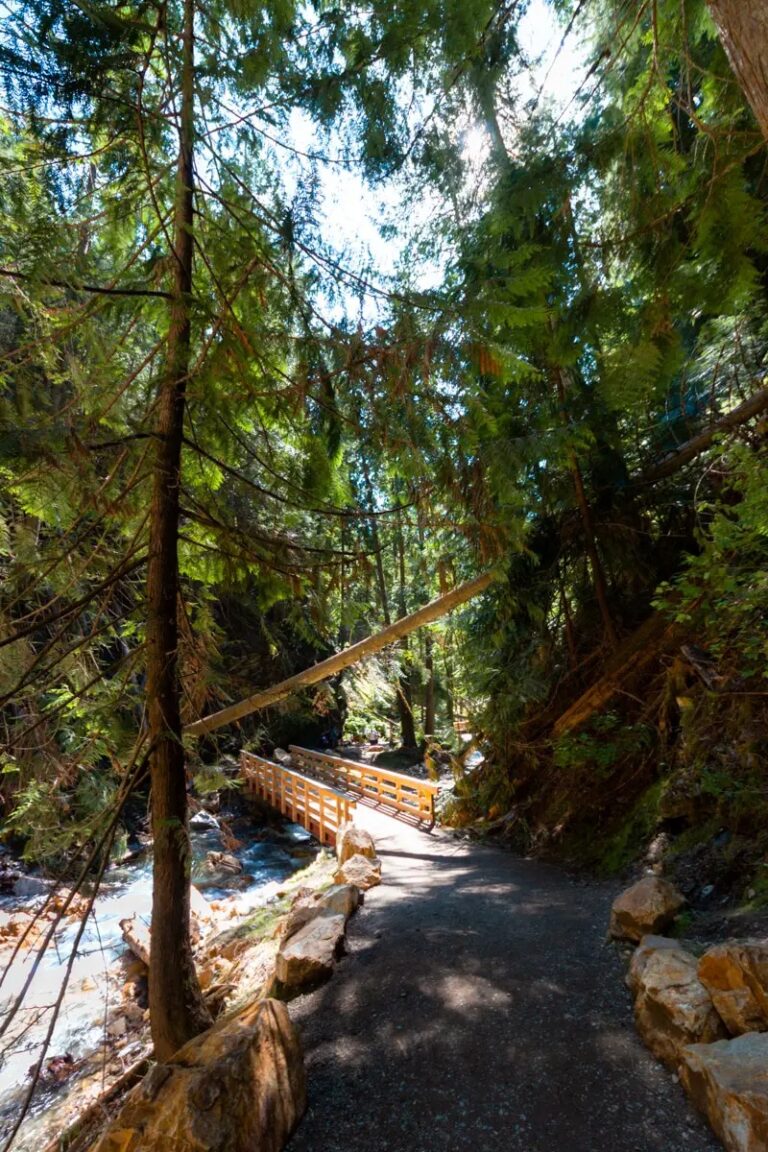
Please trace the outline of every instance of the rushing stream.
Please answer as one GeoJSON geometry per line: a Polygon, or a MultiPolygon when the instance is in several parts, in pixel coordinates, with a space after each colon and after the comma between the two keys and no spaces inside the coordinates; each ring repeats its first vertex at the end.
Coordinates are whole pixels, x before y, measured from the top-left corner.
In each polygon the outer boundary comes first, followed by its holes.
{"type": "MultiPolygon", "coordinates": [[[[57,1134],[53,1114],[49,1123],[45,1120],[77,1078],[76,1071],[89,1063],[96,1069],[98,1056],[125,1032],[125,1020],[120,1018],[125,949],[119,921],[135,916],[149,923],[151,902],[151,858],[147,856],[106,873],[78,950],[46,1057],[45,1072],[14,1148],[38,1151],[57,1134]]],[[[193,881],[208,901],[222,902],[229,917],[241,916],[266,901],[283,880],[311,855],[309,834],[299,826],[287,824],[276,830],[238,823],[237,834],[242,844],[232,850],[244,869],[237,876],[212,873],[205,865],[207,855],[224,847],[216,821],[210,817],[208,828],[192,829],[193,881]]],[[[0,1143],[6,1138],[30,1083],[29,1071],[37,1062],[79,926],[78,919],[62,922],[25,996],[24,1007],[0,1042],[0,1143]]],[[[35,954],[34,948],[20,952],[0,987],[0,1017],[2,1021],[28,977],[35,954]]],[[[24,925],[31,910],[42,905],[44,896],[34,898],[0,897],[0,914],[7,930],[16,915],[24,925]]],[[[5,940],[2,960],[7,963],[14,937],[5,940]]],[[[129,1064],[130,1050],[121,1057],[129,1064]]]]}

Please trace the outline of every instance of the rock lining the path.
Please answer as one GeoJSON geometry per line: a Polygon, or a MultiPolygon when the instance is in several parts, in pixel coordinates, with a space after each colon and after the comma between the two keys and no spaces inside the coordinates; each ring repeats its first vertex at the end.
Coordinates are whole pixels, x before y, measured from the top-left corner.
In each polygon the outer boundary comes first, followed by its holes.
{"type": "Polygon", "coordinates": [[[335,874],[334,879],[337,884],[352,884],[363,892],[380,884],[382,868],[381,861],[376,857],[370,858],[359,855],[352,855],[335,874]]]}
{"type": "Polygon", "coordinates": [[[314,917],[284,942],[277,954],[275,972],[283,994],[295,995],[301,990],[314,987],[332,974],[335,962],[342,950],[346,926],[346,918],[343,913],[324,912],[314,917]]]}
{"type": "Polygon", "coordinates": [[[683,1050],[680,1073],[682,1083],[694,1102],[705,1115],[729,1152],[764,1152],[768,1147],[768,1033],[750,1033],[733,1039],[691,1046],[683,1050]]]}
{"type": "Polygon", "coordinates": [[[693,1043],[709,1043],[725,1036],[725,1029],[706,989],[699,979],[696,958],[682,948],[661,947],[654,950],[647,956],[638,981],[635,1003],[635,1022],[643,1040],[656,1057],[675,1072],[680,1062],[682,1048],[693,1043]]]}
{"type": "Polygon", "coordinates": [[[641,986],[646,966],[653,955],[659,950],[678,951],[684,951],[679,940],[656,935],[646,935],[642,939],[632,955],[626,978],[626,983],[633,996],[637,995],[641,986]]]}
{"type": "Polygon", "coordinates": [[[732,941],[712,947],[700,959],[698,969],[699,978],[707,989],[718,1012],[731,1035],[736,1036],[751,1032],[768,1030],[768,940],[747,940],[742,942],[732,941]]]}
{"type": "MultiPolygon", "coordinates": [[[[765,1152],[768,1147],[768,940],[729,941],[712,947],[698,960],[677,940],[648,933],[641,938],[633,954],[625,980],[635,1000],[634,1013],[638,1031],[653,1054],[670,1069],[679,1073],[681,1083],[699,1110],[703,1112],[729,1152],[765,1152]]],[[[615,937],[632,939],[640,922],[659,922],[681,907],[670,884],[650,876],[619,896],[612,907],[610,933],[615,937]]]]}
{"type": "Polygon", "coordinates": [[[340,867],[344,866],[347,861],[356,856],[361,856],[372,860],[376,858],[376,849],[374,841],[370,833],[351,822],[343,824],[338,830],[336,844],[336,853],[340,867]]]}
{"type": "Polygon", "coordinates": [[[660,933],[670,926],[687,901],[671,883],[657,876],[646,876],[621,894],[614,902],[611,911],[609,931],[612,937],[638,942],[646,935],[660,933]]]}
{"type": "Polygon", "coordinates": [[[303,1055],[298,1037],[284,1005],[274,1000],[262,1000],[189,1042],[169,1062],[156,1065],[132,1092],[109,1127],[91,1148],[91,1152],[255,1152],[280,1152],[307,1106],[303,1055]]]}

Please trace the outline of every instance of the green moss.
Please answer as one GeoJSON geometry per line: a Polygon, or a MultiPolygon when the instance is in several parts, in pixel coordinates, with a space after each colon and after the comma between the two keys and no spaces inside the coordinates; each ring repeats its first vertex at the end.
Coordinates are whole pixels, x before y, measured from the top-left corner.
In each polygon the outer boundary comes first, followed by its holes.
{"type": "Polygon", "coordinates": [[[762,862],[758,866],[750,884],[747,890],[755,893],[750,898],[748,903],[745,907],[750,911],[765,908],[768,904],[768,863],[762,862]]]}
{"type": "Polygon", "coordinates": [[[237,937],[245,937],[256,936],[262,939],[271,935],[279,919],[289,911],[291,902],[290,897],[286,896],[274,903],[258,909],[239,924],[233,934],[237,937]]]}
{"type": "Polygon", "coordinates": [[[695,921],[694,912],[687,910],[682,912],[676,917],[672,926],[668,934],[676,938],[682,938],[689,932],[695,921]]]}
{"type": "Polygon", "coordinates": [[[700,824],[696,824],[678,834],[671,845],[669,851],[672,856],[682,856],[701,844],[711,841],[717,833],[721,825],[719,820],[714,818],[700,824]]]}
{"type": "Polygon", "coordinates": [[[307,866],[293,873],[281,886],[282,895],[278,900],[257,909],[219,937],[217,943],[221,944],[229,941],[243,939],[267,939],[273,935],[279,920],[289,912],[297,890],[302,887],[309,888],[316,892],[323,892],[333,885],[334,858],[322,853],[307,866]]]}
{"type": "Polygon", "coordinates": [[[599,874],[606,876],[614,875],[627,867],[646,846],[656,827],[658,820],[658,809],[663,787],[663,781],[658,781],[644,791],[618,827],[603,842],[592,833],[588,842],[593,850],[588,861],[599,874]]]}

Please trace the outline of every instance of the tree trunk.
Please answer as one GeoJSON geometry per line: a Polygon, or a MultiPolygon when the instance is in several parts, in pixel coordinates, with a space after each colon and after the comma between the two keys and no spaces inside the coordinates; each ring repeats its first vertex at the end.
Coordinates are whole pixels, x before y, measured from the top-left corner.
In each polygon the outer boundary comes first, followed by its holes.
{"type": "Polygon", "coordinates": [[[432,634],[427,632],[425,639],[425,667],[427,677],[425,687],[424,712],[424,728],[425,736],[434,736],[436,721],[435,694],[434,651],[434,644],[432,634]]]}
{"type": "Polygon", "coordinates": [[[751,107],[764,136],[768,139],[768,7],[763,0],[708,0],[710,10],[731,65],[751,107]]]}
{"type": "MultiPolygon", "coordinates": [[[[434,637],[428,629],[424,637],[424,662],[426,677],[423,706],[423,724],[425,739],[434,736],[436,724],[434,652],[434,637]]],[[[419,504],[417,516],[421,577],[424,589],[428,589],[428,575],[426,557],[426,533],[422,508],[419,504]]]]}
{"type": "MultiPolygon", "coordinates": [[[[413,749],[417,747],[413,709],[413,701],[408,642],[405,638],[401,646],[405,661],[405,666],[401,672],[398,685],[398,702],[401,724],[401,744],[404,749],[413,749]]],[[[398,512],[397,520],[398,530],[397,542],[399,577],[399,610],[401,619],[406,617],[405,566],[405,547],[401,513],[398,512]]]]}
{"type": "MultiPolygon", "coordinates": [[[[380,606],[385,627],[390,627],[391,617],[383,560],[383,555],[376,517],[372,515],[369,521],[371,540],[375,556],[375,565],[380,606]]],[[[413,728],[412,711],[407,695],[403,690],[403,678],[400,674],[396,688],[396,701],[402,741],[405,746],[405,737],[413,728]]],[[[362,465],[368,505],[370,510],[374,510],[374,493],[367,462],[364,460],[362,465]]],[[[401,611],[401,616],[405,615],[405,611],[401,611]]]]}
{"type": "Polygon", "coordinates": [[[346,520],[342,517],[340,528],[341,539],[340,543],[341,549],[339,604],[339,644],[341,648],[346,647],[349,639],[349,631],[347,623],[347,570],[346,559],[347,543],[346,520]]]}
{"type": "Polygon", "coordinates": [[[572,668],[576,667],[578,663],[578,652],[576,640],[576,633],[568,599],[566,589],[562,568],[558,565],[558,579],[562,606],[564,614],[566,641],[572,668]]]}
{"type": "MultiPolygon", "coordinates": [[[[378,591],[382,616],[385,626],[389,626],[391,622],[388,597],[381,546],[376,516],[372,514],[369,520],[369,525],[374,556],[378,591]]],[[[365,487],[365,496],[370,512],[374,513],[374,495],[370,472],[367,461],[363,459],[362,468],[365,487]]]]}
{"type": "MultiPolygon", "coordinates": [[[[607,586],[602,564],[597,547],[595,530],[591,507],[588,500],[578,459],[572,448],[569,452],[569,467],[584,530],[585,544],[597,600],[608,644],[613,649],[618,645],[618,637],[610,608],[607,586]]],[[[566,427],[569,423],[566,404],[565,374],[562,368],[555,365],[554,372],[562,421],[566,427]]]]}
{"type": "Polygon", "coordinates": [[[178,549],[180,471],[186,384],[190,366],[193,234],[194,0],[184,0],[183,16],[180,132],[174,226],[174,291],[170,309],[166,367],[158,396],[148,570],[147,665],[148,722],[151,745],[152,828],[154,841],[153,896],[149,998],[152,1037],[157,1060],[165,1060],[211,1022],[196,978],[189,933],[190,903],[190,847],[187,820],[185,761],[181,733],[177,611],[179,594],[178,549]]]}
{"type": "Polygon", "coordinates": [[[488,588],[495,578],[494,572],[486,572],[432,601],[412,614],[395,622],[375,635],[363,640],[274,686],[189,725],[184,730],[186,734],[198,736],[222,727],[256,711],[269,707],[303,688],[316,684],[394,643],[422,626],[441,618],[454,608],[462,605],[488,588]]]}

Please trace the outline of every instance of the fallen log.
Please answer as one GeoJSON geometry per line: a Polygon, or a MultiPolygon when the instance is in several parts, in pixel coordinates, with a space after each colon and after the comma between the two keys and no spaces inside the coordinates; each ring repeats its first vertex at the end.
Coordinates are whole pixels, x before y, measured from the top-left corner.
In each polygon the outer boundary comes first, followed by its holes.
{"type": "Polygon", "coordinates": [[[355,644],[270,688],[259,692],[237,703],[190,724],[184,728],[184,735],[201,736],[261,709],[269,707],[300,690],[318,683],[401,639],[417,629],[442,617],[450,611],[486,590],[496,578],[496,573],[491,571],[458,586],[448,593],[437,598],[410,615],[403,617],[372,636],[355,644]]]}
{"type": "Polygon", "coordinates": [[[151,1046],[145,1046],[138,1057],[129,1067],[94,1100],[86,1104],[78,1115],[57,1135],[44,1146],[42,1152],[60,1152],[65,1149],[69,1152],[85,1152],[92,1144],[98,1132],[104,1127],[105,1117],[109,1115],[109,1106],[114,1104],[141,1081],[149,1069],[152,1052],[151,1046]]]}
{"type": "Polygon", "coordinates": [[[123,940],[132,953],[149,968],[150,959],[150,928],[135,917],[131,917],[119,921],[123,940]]]}
{"type": "Polygon", "coordinates": [[[637,487],[654,483],[675,473],[712,445],[716,436],[721,432],[735,428],[768,410],[768,388],[764,388],[749,398],[704,430],[683,444],[672,453],[634,478],[632,484],[637,487]]]}
{"type": "Polygon", "coordinates": [[[635,677],[665,650],[678,646],[684,635],[683,627],[660,613],[655,613],[625,640],[607,663],[605,670],[598,680],[559,716],[552,727],[552,735],[556,738],[583,726],[635,677]]]}

